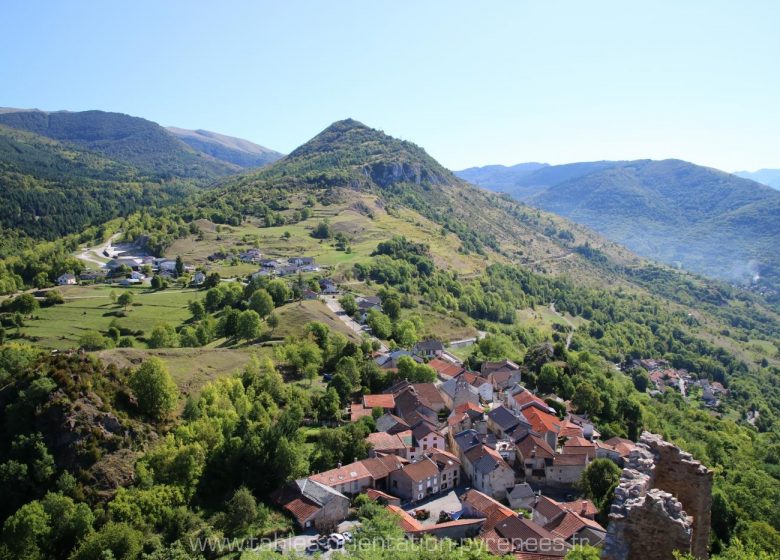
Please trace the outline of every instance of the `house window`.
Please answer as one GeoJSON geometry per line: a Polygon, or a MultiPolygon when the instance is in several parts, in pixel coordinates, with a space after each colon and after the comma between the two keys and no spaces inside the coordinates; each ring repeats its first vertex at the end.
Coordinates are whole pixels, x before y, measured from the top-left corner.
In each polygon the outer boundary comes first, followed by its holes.
{"type": "Polygon", "coordinates": [[[427,450],[427,444],[423,444],[423,451],[427,450]]]}

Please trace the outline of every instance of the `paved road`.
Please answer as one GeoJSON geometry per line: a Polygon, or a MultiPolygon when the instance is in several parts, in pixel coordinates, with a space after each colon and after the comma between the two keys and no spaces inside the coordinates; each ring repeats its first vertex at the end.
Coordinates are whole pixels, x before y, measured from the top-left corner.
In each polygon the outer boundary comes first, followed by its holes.
{"type": "Polygon", "coordinates": [[[82,252],[77,255],[77,258],[89,263],[97,265],[99,268],[103,268],[105,262],[97,258],[98,256],[104,259],[104,251],[112,252],[109,250],[113,245],[113,241],[121,235],[120,233],[116,233],[102,244],[92,247],[88,247],[82,250],[82,252]]]}
{"type": "MultiPolygon", "coordinates": [[[[337,315],[346,326],[362,337],[365,332],[362,326],[349,316],[344,310],[336,296],[324,296],[325,302],[329,309],[337,315]]],[[[370,337],[374,340],[380,341],[380,351],[385,352],[389,351],[388,347],[381,341],[374,337],[370,337]]]]}

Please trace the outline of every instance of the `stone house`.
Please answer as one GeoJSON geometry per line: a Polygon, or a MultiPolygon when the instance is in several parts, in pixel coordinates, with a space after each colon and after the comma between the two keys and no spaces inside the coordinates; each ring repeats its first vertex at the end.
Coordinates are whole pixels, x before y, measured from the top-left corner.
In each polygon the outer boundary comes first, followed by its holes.
{"type": "Polygon", "coordinates": [[[575,484],[580,480],[582,473],[590,462],[588,455],[584,454],[558,454],[553,458],[553,462],[545,467],[545,478],[546,484],[553,486],[571,486],[575,484]]]}
{"type": "Polygon", "coordinates": [[[305,529],[314,528],[320,531],[325,532],[332,530],[349,516],[350,500],[343,494],[328,486],[307,478],[302,478],[289,483],[272,497],[274,502],[292,516],[300,528],[305,529]]]}
{"type": "Polygon", "coordinates": [[[408,502],[414,502],[422,500],[439,493],[440,487],[439,469],[435,462],[424,456],[419,460],[407,465],[403,468],[390,473],[389,481],[390,483],[389,492],[408,502]]]}
{"type": "Polygon", "coordinates": [[[515,474],[513,469],[501,456],[498,451],[486,445],[478,445],[467,451],[464,455],[463,467],[466,474],[470,477],[473,487],[487,495],[500,500],[505,497],[508,489],[515,485],[515,474]]]}

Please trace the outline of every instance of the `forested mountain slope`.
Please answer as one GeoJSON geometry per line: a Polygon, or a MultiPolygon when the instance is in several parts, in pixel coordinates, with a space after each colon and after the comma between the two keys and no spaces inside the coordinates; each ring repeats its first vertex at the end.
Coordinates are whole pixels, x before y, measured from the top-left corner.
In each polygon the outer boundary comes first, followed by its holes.
{"type": "Polygon", "coordinates": [[[780,279],[780,254],[775,249],[780,243],[780,234],[777,225],[780,214],[780,193],[764,185],[726,173],[678,160],[641,160],[626,162],[591,162],[548,167],[516,177],[513,185],[500,188],[517,198],[585,225],[641,255],[715,278],[751,285],[775,298],[780,279]]]}
{"type": "Polygon", "coordinates": [[[99,111],[67,112],[47,112],[35,110],[0,113],[0,124],[41,135],[83,149],[100,154],[110,159],[125,163],[138,168],[147,174],[162,178],[178,177],[200,179],[211,179],[233,173],[238,169],[236,165],[221,161],[193,149],[158,124],[145,119],[118,113],[99,111]]]}
{"type": "Polygon", "coordinates": [[[152,178],[131,165],[109,159],[97,153],[71,147],[45,137],[0,125],[0,228],[40,239],[55,239],[64,235],[81,231],[88,226],[100,224],[118,216],[126,216],[138,210],[150,207],[162,207],[179,200],[190,190],[191,183],[178,179],[163,181],[152,178]]]}

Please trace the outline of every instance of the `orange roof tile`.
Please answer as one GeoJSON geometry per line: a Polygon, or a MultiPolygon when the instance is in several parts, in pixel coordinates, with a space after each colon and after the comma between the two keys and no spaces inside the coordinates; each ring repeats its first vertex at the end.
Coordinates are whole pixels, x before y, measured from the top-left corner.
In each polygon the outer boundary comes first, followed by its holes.
{"type": "Polygon", "coordinates": [[[361,404],[357,403],[353,403],[351,407],[350,416],[350,421],[355,422],[361,418],[372,415],[372,410],[364,408],[361,404]]]}
{"type": "Polygon", "coordinates": [[[358,461],[344,466],[317,474],[311,475],[310,479],[325,485],[331,487],[357,480],[362,480],[367,478],[371,478],[371,474],[362,462],[358,461]]]}
{"type": "Polygon", "coordinates": [[[431,367],[438,373],[443,376],[450,377],[455,377],[465,370],[462,366],[443,360],[436,358],[429,361],[427,365],[431,367]]]}
{"type": "Polygon", "coordinates": [[[395,400],[393,394],[371,394],[363,396],[363,406],[370,410],[376,407],[387,409],[393,409],[395,406],[395,400]]]}
{"type": "Polygon", "coordinates": [[[531,425],[533,430],[538,433],[543,435],[547,432],[551,431],[557,434],[560,432],[562,423],[557,417],[551,414],[532,407],[530,407],[522,411],[531,425]]]}

